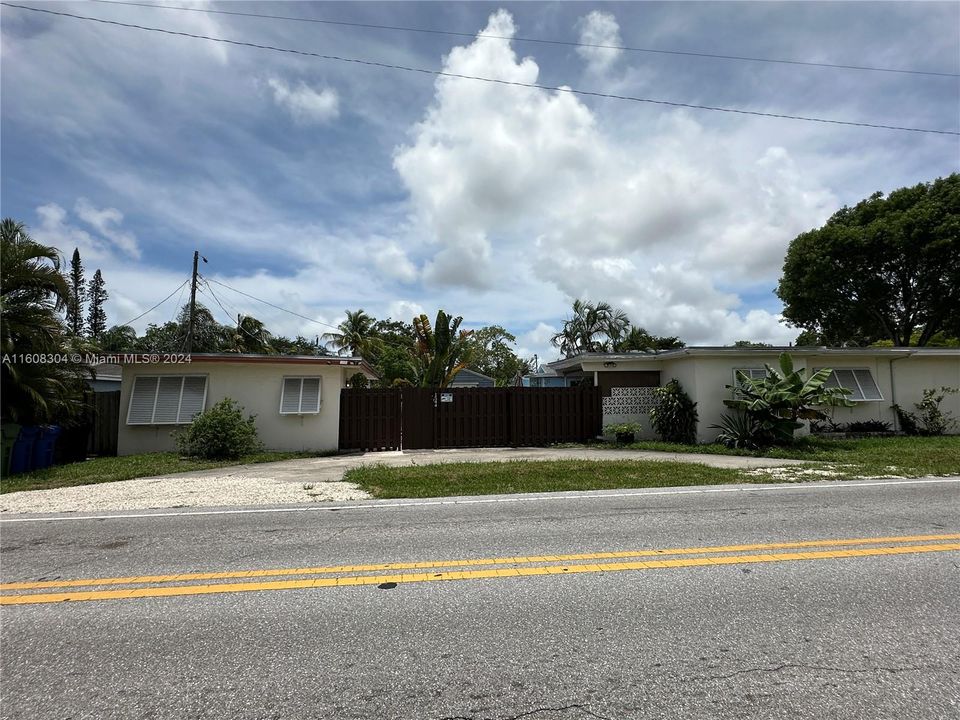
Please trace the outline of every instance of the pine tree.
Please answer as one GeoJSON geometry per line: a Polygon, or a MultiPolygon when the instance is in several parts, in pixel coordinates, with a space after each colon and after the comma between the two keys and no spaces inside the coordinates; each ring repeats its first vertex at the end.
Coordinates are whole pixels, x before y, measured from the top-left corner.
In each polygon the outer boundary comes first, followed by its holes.
{"type": "Polygon", "coordinates": [[[84,327],[83,310],[86,282],[84,278],[81,258],[78,248],[75,248],[71,261],[68,282],[71,292],[71,296],[66,307],[66,323],[74,335],[79,336],[83,333],[84,327]]]}
{"type": "Polygon", "coordinates": [[[98,341],[106,330],[106,315],[103,305],[109,296],[106,290],[100,269],[97,269],[90,284],[87,296],[89,307],[87,322],[88,337],[98,341]]]}

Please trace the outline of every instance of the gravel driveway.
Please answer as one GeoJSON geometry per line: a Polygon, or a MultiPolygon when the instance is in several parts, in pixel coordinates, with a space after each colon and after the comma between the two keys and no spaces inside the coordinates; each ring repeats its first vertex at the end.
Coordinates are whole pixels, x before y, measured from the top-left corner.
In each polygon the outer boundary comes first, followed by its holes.
{"type": "Polygon", "coordinates": [[[343,475],[349,468],[373,464],[404,466],[453,462],[490,462],[518,460],[651,460],[699,463],[716,467],[749,469],[783,467],[798,461],[731,456],[633,451],[596,450],[584,448],[545,449],[533,448],[497,448],[492,449],[431,450],[367,453],[228,467],[165,476],[55,489],[14,492],[0,495],[0,513],[43,513],[135,510],[164,508],[274,505],[367,499],[371,496],[354,484],[343,482],[343,475]]]}

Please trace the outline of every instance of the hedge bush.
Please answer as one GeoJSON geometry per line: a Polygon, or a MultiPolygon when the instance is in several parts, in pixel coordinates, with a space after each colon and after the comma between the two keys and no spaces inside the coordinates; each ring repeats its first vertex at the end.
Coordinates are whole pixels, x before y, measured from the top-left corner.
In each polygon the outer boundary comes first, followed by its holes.
{"type": "Polygon", "coordinates": [[[174,432],[178,450],[181,455],[213,460],[236,459],[242,456],[260,451],[263,447],[257,435],[254,415],[243,418],[243,408],[230,398],[225,398],[206,411],[196,416],[191,424],[174,432]]]}
{"type": "Polygon", "coordinates": [[[656,397],[656,406],[651,410],[650,417],[652,426],[664,442],[688,444],[696,444],[698,414],[695,402],[686,394],[678,380],[672,379],[669,383],[654,390],[656,397]]]}

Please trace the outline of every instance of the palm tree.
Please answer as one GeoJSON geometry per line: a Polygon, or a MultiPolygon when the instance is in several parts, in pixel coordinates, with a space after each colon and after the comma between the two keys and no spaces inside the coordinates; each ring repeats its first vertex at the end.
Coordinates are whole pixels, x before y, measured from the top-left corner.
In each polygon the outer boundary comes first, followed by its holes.
{"type": "Polygon", "coordinates": [[[472,352],[469,340],[474,331],[458,331],[463,318],[459,316],[453,318],[440,309],[433,329],[428,318],[424,313],[414,319],[413,324],[416,341],[416,351],[418,363],[417,375],[421,387],[447,387],[457,374],[469,364],[472,352]]]}
{"type": "Polygon", "coordinates": [[[376,319],[365,313],[363,308],[353,312],[346,310],[346,319],[338,325],[338,333],[326,333],[321,337],[326,341],[326,345],[342,353],[346,349],[352,356],[367,356],[376,350],[377,341],[372,331],[376,319]]]}
{"type": "Polygon", "coordinates": [[[573,302],[573,315],[564,322],[563,329],[552,338],[552,342],[567,357],[588,352],[602,352],[612,349],[622,338],[630,324],[628,316],[622,310],[614,308],[606,302],[592,303],[578,299],[573,302]]]}
{"type": "Polygon", "coordinates": [[[127,350],[134,350],[137,339],[137,335],[135,329],[128,325],[118,325],[110,328],[103,334],[99,343],[101,349],[106,352],[119,352],[127,350]]]}
{"type": "Polygon", "coordinates": [[[68,342],[68,331],[59,314],[72,300],[68,282],[60,271],[61,264],[58,249],[33,241],[23,224],[7,217],[0,222],[0,349],[12,361],[2,363],[2,416],[26,424],[69,419],[83,408],[83,379],[91,374],[85,363],[71,361],[55,363],[22,362],[19,358],[61,354],[69,358],[73,349],[68,342]]]}
{"type": "Polygon", "coordinates": [[[271,335],[266,329],[264,323],[249,315],[238,315],[237,325],[229,338],[231,352],[254,354],[272,354],[276,352],[271,345],[271,335]]]}

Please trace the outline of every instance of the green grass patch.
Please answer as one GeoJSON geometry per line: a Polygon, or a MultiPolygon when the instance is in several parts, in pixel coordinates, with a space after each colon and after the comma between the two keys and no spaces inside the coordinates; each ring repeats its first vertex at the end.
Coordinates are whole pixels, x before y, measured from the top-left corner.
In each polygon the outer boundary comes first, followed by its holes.
{"type": "Polygon", "coordinates": [[[449,463],[404,467],[376,465],[355,468],[348,471],[344,480],[357,484],[376,498],[421,498],[447,496],[661,487],[684,485],[710,485],[748,481],[763,482],[760,478],[746,479],[738,471],[695,464],[675,462],[609,460],[611,461],[561,460],[557,461],[520,461],[473,463],[449,463]]]}
{"type": "Polygon", "coordinates": [[[808,436],[800,439],[792,446],[770,448],[761,452],[730,449],[718,444],[698,445],[684,445],[650,441],[644,441],[622,446],[598,445],[593,447],[615,450],[638,450],[780,458],[836,464],[843,478],[893,475],[913,477],[928,475],[960,475],[960,436],[924,437],[887,437],[844,439],[828,439],[808,436]]]}
{"type": "Polygon", "coordinates": [[[260,452],[229,461],[213,461],[184,458],[175,453],[151,453],[119,457],[106,457],[58,466],[3,478],[0,482],[0,493],[28,490],[46,489],[117,481],[244,464],[252,464],[322,456],[337,453],[297,452],[260,452]]]}

